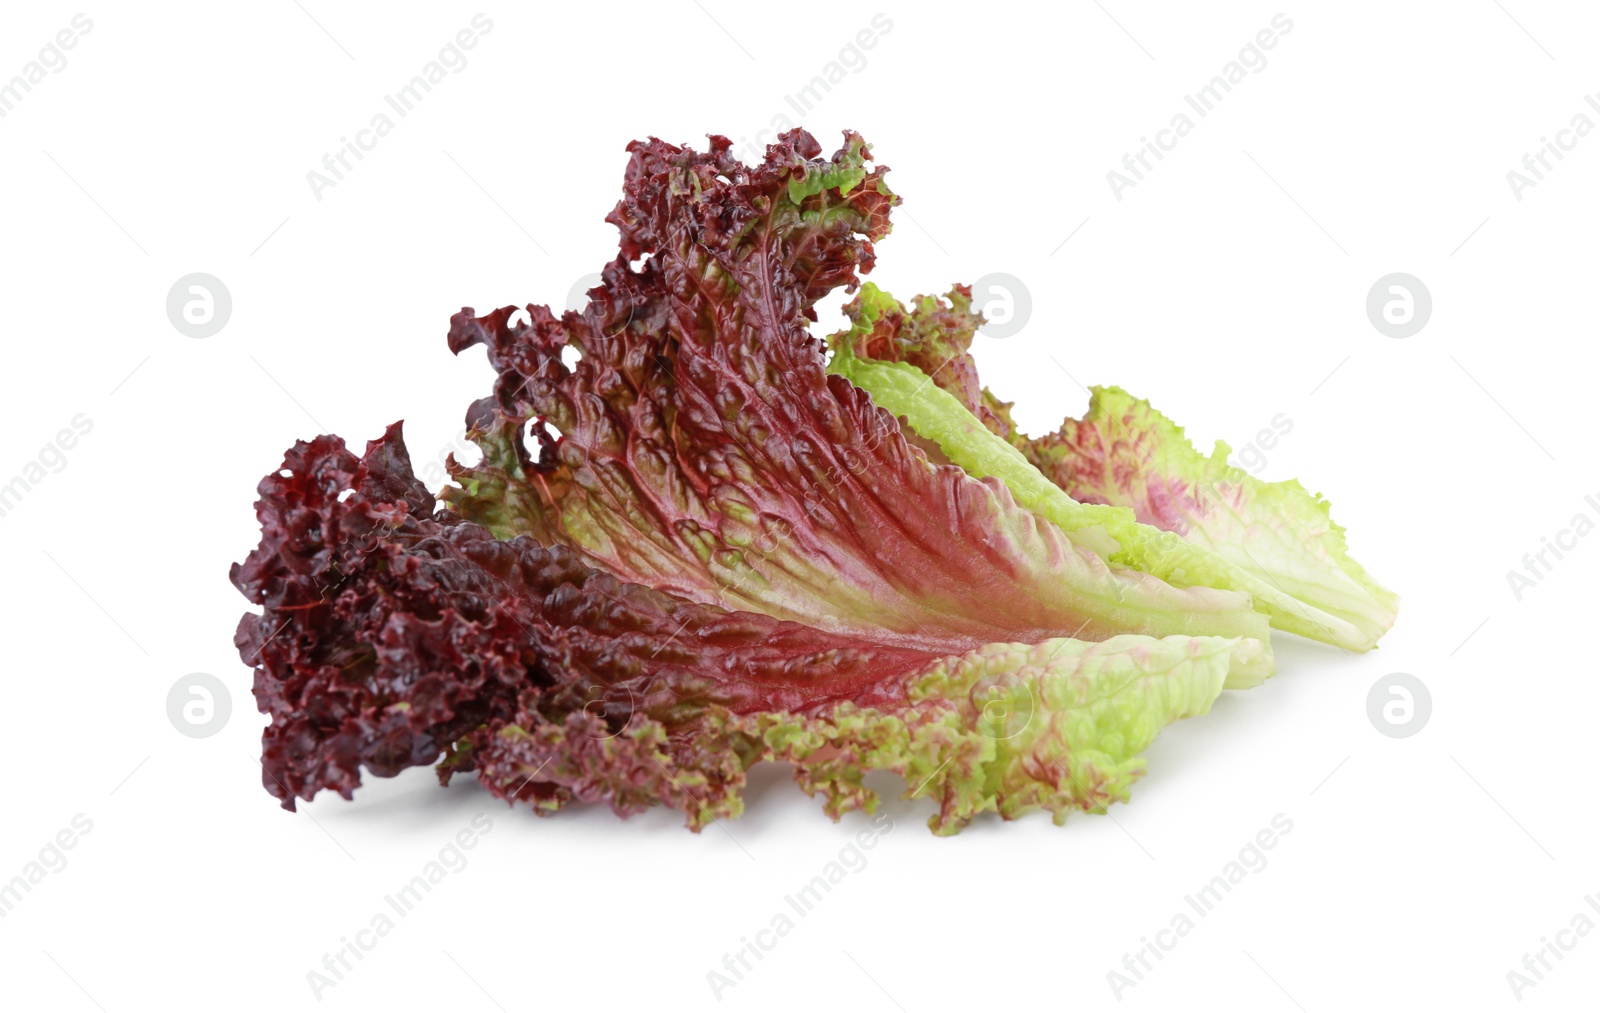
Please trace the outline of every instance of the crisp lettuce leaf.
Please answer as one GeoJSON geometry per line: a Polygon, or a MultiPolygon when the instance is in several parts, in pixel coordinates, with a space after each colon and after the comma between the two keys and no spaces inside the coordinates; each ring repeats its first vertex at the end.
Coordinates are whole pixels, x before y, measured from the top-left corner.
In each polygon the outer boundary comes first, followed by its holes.
{"type": "Polygon", "coordinates": [[[264,611],[241,620],[235,643],[256,668],[257,704],[273,719],[263,736],[263,784],[289,808],[327,788],[350,798],[364,768],[383,777],[444,756],[441,778],[472,770],[496,794],[548,814],[573,802],[603,802],[624,814],[657,804],[680,808],[694,828],[739,812],[746,771],[759,760],[788,760],[804,789],[826,793],[831,815],[877,804],[860,779],[874,768],[900,773],[910,793],[940,802],[932,827],[950,833],[984,810],[1009,818],[1043,807],[1057,816],[1127,800],[1128,786],[1145,771],[1141,753],[1163,725],[1205,711],[1225,685],[1253,685],[1271,665],[1263,643],[1243,638],[1118,636],[1097,644],[1068,638],[989,645],[951,657],[934,642],[914,646],[887,631],[870,638],[697,603],[589,568],[570,549],[540,545],[525,535],[506,541],[448,513],[435,518],[432,498],[414,475],[396,424],[358,460],[336,436],[298,444],[261,486],[262,545],[232,573],[235,584],[264,611]]]}
{"type": "Polygon", "coordinates": [[[750,168],[733,161],[721,137],[703,154],[654,141],[633,145],[623,198],[610,218],[623,231],[622,249],[583,311],[556,315],[532,305],[523,323],[510,306],[481,317],[466,309],[452,321],[451,348],[484,345],[498,374],[494,395],[475,405],[469,420],[484,461],[451,471],[459,486],[443,493],[451,511],[507,539],[519,534],[572,549],[589,565],[693,600],[838,630],[894,634],[955,653],[993,642],[1071,636],[1098,641],[1121,633],[1267,637],[1245,594],[1192,581],[1182,588],[1084,549],[1022,504],[1005,484],[935,462],[855,385],[825,373],[825,349],[809,332],[815,300],[869,268],[895,199],[858,135],[825,162],[810,135],[795,134],[771,148],[765,163],[750,168]],[[526,446],[530,427],[539,442],[537,454],[526,446]]]}
{"type": "Polygon", "coordinates": [[[1229,463],[1230,447],[1220,440],[1209,457],[1198,452],[1180,428],[1145,402],[1116,387],[1092,387],[1090,409],[1082,420],[1067,419],[1058,431],[1035,439],[1017,439],[1022,452],[1051,480],[1075,499],[1129,507],[1141,522],[1178,534],[1188,543],[1203,546],[1321,614],[1337,617],[1356,631],[1340,645],[1360,650],[1374,646],[1396,619],[1399,597],[1378,583],[1348,552],[1344,529],[1331,519],[1329,502],[1294,480],[1266,482],[1229,463]]]}
{"type": "Polygon", "coordinates": [[[871,393],[875,403],[897,416],[971,475],[1003,479],[1021,504],[1065,530],[1076,546],[1092,550],[1114,565],[1133,567],[1179,586],[1201,585],[1247,592],[1275,627],[1353,650],[1369,650],[1393,621],[1396,600],[1348,557],[1341,528],[1330,521],[1326,502],[1309,495],[1297,482],[1265,483],[1228,464],[1225,444],[1210,459],[1199,456],[1175,425],[1121,390],[1098,390],[1089,416],[1037,441],[1016,434],[1004,406],[978,386],[968,347],[977,320],[958,288],[949,306],[924,296],[908,311],[869,283],[848,310],[853,326],[829,339],[835,353],[828,369],[871,393]],[[956,368],[925,373],[915,365],[938,358],[956,368]]]}
{"type": "Polygon", "coordinates": [[[482,344],[496,375],[492,392],[468,409],[469,433],[485,454],[436,500],[414,476],[397,422],[359,458],[335,435],[297,444],[258,487],[262,542],[230,575],[259,612],[243,616],[234,637],[263,713],[263,785],[288,808],[327,789],[349,798],[362,779],[437,762],[441,781],[470,772],[495,795],[546,814],[575,803],[605,803],[624,815],[656,804],[680,809],[693,829],[741,811],[746,772],[758,761],[784,761],[833,816],[878,804],[862,780],[873,769],[900,774],[910,796],[935,799],[934,830],[951,834],[982,813],[1098,811],[1127,797],[1151,739],[1169,722],[1205,712],[1223,689],[1252,687],[1273,673],[1268,621],[1351,644],[1376,618],[1358,593],[1324,578],[1330,564],[1373,597],[1379,590],[1324,531],[1328,558],[1257,551],[1257,530],[1309,531],[1294,499],[1240,484],[1239,525],[1151,508],[1162,488],[1237,478],[1183,455],[1180,435],[1131,402],[1040,442],[1018,435],[1005,405],[981,387],[967,348],[979,318],[964,287],[906,308],[869,285],[850,308],[855,325],[835,341],[834,365],[809,329],[823,295],[859,286],[897,200],[857,134],[828,160],[809,133],[791,130],[748,167],[720,136],[703,153],[653,140],[631,144],[623,198],[609,217],[622,239],[584,310],[556,315],[543,305],[456,314],[448,338],[454,352],[482,344]],[[1145,428],[1156,447],[1134,462],[1105,440],[1105,422],[1145,428]],[[1100,452],[1101,476],[1080,459],[1100,452]]]}

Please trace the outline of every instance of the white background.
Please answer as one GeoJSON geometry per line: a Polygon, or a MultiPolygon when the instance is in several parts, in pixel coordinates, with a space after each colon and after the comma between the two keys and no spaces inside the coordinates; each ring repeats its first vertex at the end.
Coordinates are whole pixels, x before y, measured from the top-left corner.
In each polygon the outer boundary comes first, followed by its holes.
{"type": "MultiPolygon", "coordinates": [[[[1,122],[4,368],[0,482],[18,473],[80,412],[94,428],[1,523],[7,653],[0,713],[10,755],[0,825],[0,880],[16,874],[79,812],[94,826],[0,925],[0,1003],[12,1009],[541,1009],[581,1000],[603,1008],[932,1010],[985,1007],[1278,1010],[1514,1007],[1507,975],[1600,892],[1592,794],[1597,538],[1588,537],[1518,602],[1505,576],[1600,494],[1593,454],[1593,230],[1600,137],[1585,138],[1519,202],[1505,174],[1588,106],[1596,13],[1534,0],[1399,9],[1389,4],[1143,8],[1117,2],[794,8],[711,0],[625,5],[358,5],[286,0],[242,7],[200,3],[84,9],[94,28],[1,122]],[[873,278],[903,298],[1003,271],[1028,287],[1033,313],[1018,335],[975,344],[984,378],[1035,434],[1086,407],[1081,384],[1116,383],[1152,400],[1198,440],[1245,445],[1280,412],[1294,423],[1263,472],[1327,493],[1359,559],[1402,596],[1401,619],[1378,651],[1361,657],[1280,635],[1278,677],[1167,730],[1149,752],[1149,774],[1110,815],[980,821],[950,840],[923,829],[931,802],[888,802],[894,832],[737,986],[716,999],[706,977],[868,822],[857,813],[836,826],[777,769],[758,768],[742,820],[694,836],[672,812],[623,820],[577,808],[545,821],[507,808],[466,778],[441,791],[426,768],[285,814],[258,784],[259,717],[230,637],[244,603],[226,573],[257,542],[253,487],[294,440],[331,430],[358,446],[400,417],[419,469],[451,445],[467,404],[490,386],[481,351],[450,357],[443,334],[458,307],[555,302],[614,254],[613,206],[630,138],[753,137],[881,11],[893,26],[803,122],[831,152],[845,126],[865,134],[904,201],[873,278]],[[494,26],[454,73],[320,201],[305,177],[482,9],[494,26]],[[319,1001],[306,977],[479,812],[494,821],[470,859],[319,1001]],[[1282,10],[1295,25],[1254,73],[1119,202],[1105,177],[1282,10]],[[1119,1000],[1106,976],[1280,812],[1294,822],[1269,859],[1119,1000]],[[1413,338],[1385,338],[1366,319],[1367,289],[1392,270],[1416,274],[1432,291],[1433,317],[1413,338]],[[231,688],[233,719],[211,739],[185,738],[167,721],[167,690],[190,672],[214,673],[231,688]],[[1389,672],[1412,672],[1432,690],[1433,718],[1414,738],[1381,736],[1366,717],[1367,690],[1389,672]],[[180,335],[164,312],[172,282],[195,270],[222,278],[234,300],[227,327],[203,341],[180,335]]],[[[0,80],[20,71],[80,8],[10,4],[0,31],[0,80]]],[[[1599,985],[1600,938],[1589,936],[1520,1000],[1526,1008],[1571,1009],[1599,985]]]]}

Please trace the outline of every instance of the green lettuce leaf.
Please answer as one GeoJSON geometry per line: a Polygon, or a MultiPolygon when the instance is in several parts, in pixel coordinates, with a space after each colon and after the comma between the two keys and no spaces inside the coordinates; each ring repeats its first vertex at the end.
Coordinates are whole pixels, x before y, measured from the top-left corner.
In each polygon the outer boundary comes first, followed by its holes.
{"type": "Polygon", "coordinates": [[[1230,446],[1218,440],[1210,457],[1200,454],[1180,428],[1145,402],[1116,387],[1092,387],[1090,410],[1081,420],[1067,419],[1059,431],[1034,439],[1018,439],[1023,453],[1061,488],[1078,500],[1129,507],[1141,522],[1176,533],[1192,545],[1203,546],[1311,609],[1347,623],[1355,632],[1335,642],[1358,651],[1373,647],[1397,618],[1398,596],[1379,584],[1348,552],[1344,528],[1331,520],[1329,503],[1296,480],[1266,482],[1228,463],[1230,446]]]}
{"type": "Polygon", "coordinates": [[[1076,545],[1094,552],[1113,565],[1139,569],[1178,587],[1206,586],[1248,593],[1275,627],[1352,650],[1369,650],[1393,621],[1396,601],[1347,555],[1342,530],[1329,519],[1326,502],[1307,494],[1298,482],[1265,483],[1227,465],[1225,444],[1209,459],[1200,456],[1171,422],[1119,390],[1099,392],[1089,416],[1037,441],[1016,434],[1004,405],[980,389],[967,347],[977,322],[959,287],[946,307],[937,299],[919,298],[910,312],[869,283],[847,310],[853,327],[829,338],[834,351],[828,370],[851,381],[972,476],[1001,478],[1019,503],[1061,528],[1076,545]],[[914,365],[940,358],[953,369],[936,367],[932,377],[914,365]],[[936,320],[955,321],[942,331],[936,320]]]}

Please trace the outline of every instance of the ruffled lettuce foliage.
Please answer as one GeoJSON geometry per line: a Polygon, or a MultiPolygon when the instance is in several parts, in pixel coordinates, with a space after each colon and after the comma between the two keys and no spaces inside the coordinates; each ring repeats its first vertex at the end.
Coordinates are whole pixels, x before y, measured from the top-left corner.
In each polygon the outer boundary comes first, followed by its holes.
{"type": "Polygon", "coordinates": [[[884,769],[939,806],[929,825],[952,834],[980,813],[1103,811],[1144,772],[1143,751],[1166,723],[1206,712],[1224,688],[1252,687],[1272,673],[1269,625],[1364,650],[1393,622],[1395,600],[1351,560],[1324,503],[1294,483],[1265,484],[1195,451],[1169,421],[1119,390],[1098,391],[1090,415],[1038,440],[1017,433],[1005,406],[981,387],[968,349],[979,319],[964,288],[905,306],[861,281],[898,200],[857,134],[826,160],[811,135],[795,129],[747,167],[718,136],[703,153],[653,140],[631,144],[621,200],[608,217],[622,239],[583,311],[464,309],[450,321],[451,350],[483,345],[496,375],[491,393],[468,408],[469,436],[484,452],[477,466],[449,463],[453,482],[437,501],[414,475],[397,422],[358,456],[334,435],[298,443],[258,488],[262,542],[231,575],[252,604],[235,635],[263,713],[263,785],[288,808],[329,788],[349,799],[362,778],[436,763],[441,781],[472,772],[491,793],[546,815],[570,803],[606,803],[623,815],[660,804],[681,810],[692,829],[740,813],[747,770],[758,761],[784,761],[833,818],[878,804],[863,776],[884,769]],[[855,293],[851,328],[822,343],[811,332],[817,301],[838,288],[855,293]]]}

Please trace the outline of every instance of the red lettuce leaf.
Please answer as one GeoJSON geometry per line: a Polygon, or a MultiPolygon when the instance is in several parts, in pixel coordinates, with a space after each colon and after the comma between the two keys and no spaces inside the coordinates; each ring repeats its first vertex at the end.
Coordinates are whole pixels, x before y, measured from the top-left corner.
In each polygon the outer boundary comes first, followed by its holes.
{"type": "MultiPolygon", "coordinates": [[[[1271,670],[1265,623],[1243,593],[1180,587],[1108,563],[1014,501],[1006,485],[940,462],[848,380],[826,374],[824,346],[809,333],[816,301],[870,269],[896,200],[857,134],[828,160],[809,133],[786,133],[758,166],[739,164],[721,136],[703,153],[655,141],[632,144],[622,200],[608,219],[621,230],[620,251],[582,312],[464,310],[451,321],[450,348],[484,345],[497,375],[493,392],[469,409],[470,433],[486,455],[476,468],[450,463],[455,481],[438,504],[413,475],[397,423],[359,459],[335,436],[298,444],[259,486],[262,544],[231,572],[236,587],[263,611],[242,618],[235,637],[264,713],[263,784],[289,808],[327,788],[349,798],[365,770],[381,777],[440,759],[441,779],[470,770],[495,794],[547,813],[571,802],[604,802],[625,813],[658,803],[684,810],[692,827],[738,812],[745,770],[762,759],[788,760],[805,789],[827,793],[830,814],[876,802],[860,781],[867,769],[892,770],[940,803],[935,828],[952,832],[978,812],[1096,809],[1126,797],[1147,743],[1166,722],[1204,711],[1224,685],[1250,685],[1271,670]]],[[[974,317],[964,301],[925,326],[902,349],[909,362],[959,346],[974,317]]],[[[951,381],[969,395],[977,373],[959,365],[951,381]]]]}
{"type": "Polygon", "coordinates": [[[585,712],[606,727],[625,725],[635,709],[676,726],[712,704],[743,713],[774,711],[807,713],[848,699],[866,707],[904,699],[897,677],[926,664],[936,653],[827,633],[760,614],[738,614],[688,601],[590,569],[565,547],[544,547],[525,536],[502,542],[480,526],[447,515],[434,520],[432,498],[413,476],[397,424],[358,461],[335,436],[296,445],[278,473],[260,484],[263,544],[231,572],[234,584],[265,612],[243,617],[235,639],[243,657],[255,664],[257,702],[274,720],[264,740],[265,785],[288,804],[328,787],[349,797],[363,765],[382,777],[429,762],[467,732],[533,705],[545,719],[585,712]]]}
{"type": "Polygon", "coordinates": [[[793,130],[754,168],[732,161],[724,137],[702,154],[654,141],[632,146],[623,199],[609,218],[623,230],[622,249],[581,314],[529,305],[526,323],[508,306],[480,318],[465,309],[452,320],[451,348],[484,344],[498,375],[494,395],[475,405],[468,421],[485,458],[478,467],[451,470],[460,487],[443,493],[451,510],[505,538],[519,534],[570,547],[592,566],[693,600],[878,636],[886,631],[956,652],[995,642],[1077,634],[1093,641],[1122,633],[1265,636],[1246,595],[1200,587],[1178,589],[1138,572],[1112,568],[1021,507],[999,480],[975,480],[957,467],[935,465],[867,395],[843,378],[826,376],[824,347],[808,330],[816,299],[870,267],[894,199],[856,134],[827,162],[808,133],[793,130]],[[535,456],[523,437],[531,428],[540,446],[535,456]],[[569,348],[582,356],[570,368],[561,356],[569,348]]]}
{"type": "Polygon", "coordinates": [[[1258,642],[1219,638],[1121,638],[1127,645],[1058,640],[1039,646],[999,643],[954,659],[932,645],[919,649],[688,601],[590,569],[565,547],[543,547],[524,534],[506,542],[455,516],[431,517],[431,498],[412,475],[397,423],[358,460],[335,436],[298,444],[260,487],[263,543],[231,576],[263,613],[242,618],[235,644],[256,670],[256,703],[272,720],[263,737],[263,784],[288,808],[326,788],[350,798],[364,768],[381,777],[443,757],[441,777],[474,770],[493,793],[548,813],[572,801],[605,802],[624,814],[658,803],[684,810],[694,828],[739,810],[746,769],[760,759],[789,759],[803,787],[828,793],[832,814],[876,803],[860,781],[868,768],[894,769],[942,801],[934,826],[953,832],[978,812],[1091,809],[1121,798],[1144,767],[1137,755],[1166,721],[1205,710],[1230,674],[1258,672],[1264,658],[1258,642]],[[990,728],[995,705],[1027,719],[990,728]]]}

